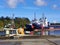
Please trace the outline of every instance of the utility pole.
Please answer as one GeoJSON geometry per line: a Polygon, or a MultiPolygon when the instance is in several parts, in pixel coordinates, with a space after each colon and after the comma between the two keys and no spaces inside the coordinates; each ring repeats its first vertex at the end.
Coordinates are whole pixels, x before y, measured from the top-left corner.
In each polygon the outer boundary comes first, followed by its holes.
{"type": "Polygon", "coordinates": [[[11,28],[15,28],[14,19],[14,13],[12,16],[11,27],[11,28]]]}

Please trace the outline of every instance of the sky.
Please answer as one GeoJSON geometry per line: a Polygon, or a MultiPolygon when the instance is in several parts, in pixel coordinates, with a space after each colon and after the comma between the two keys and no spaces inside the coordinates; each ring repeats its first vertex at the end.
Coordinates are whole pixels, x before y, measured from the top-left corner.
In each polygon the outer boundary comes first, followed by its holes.
{"type": "Polygon", "coordinates": [[[60,0],[0,0],[0,18],[2,16],[6,17],[7,16],[12,17],[13,13],[14,15],[14,17],[26,17],[30,19],[31,20],[35,19],[34,18],[34,13],[36,13],[36,18],[39,19],[41,18],[43,13],[44,13],[45,17],[47,17],[47,20],[50,22],[60,22],[60,0]]]}

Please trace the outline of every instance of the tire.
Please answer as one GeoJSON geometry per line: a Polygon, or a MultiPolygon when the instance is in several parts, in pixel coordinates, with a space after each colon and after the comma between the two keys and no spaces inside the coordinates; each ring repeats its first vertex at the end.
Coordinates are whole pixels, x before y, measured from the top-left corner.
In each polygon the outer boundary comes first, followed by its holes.
{"type": "Polygon", "coordinates": [[[14,39],[14,36],[11,36],[10,39],[14,39]]]}

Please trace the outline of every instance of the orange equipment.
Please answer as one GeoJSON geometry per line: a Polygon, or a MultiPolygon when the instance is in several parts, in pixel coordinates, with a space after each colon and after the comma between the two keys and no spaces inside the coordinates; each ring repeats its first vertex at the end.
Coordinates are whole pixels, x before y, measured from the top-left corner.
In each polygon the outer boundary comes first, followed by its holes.
{"type": "Polygon", "coordinates": [[[18,32],[19,34],[23,34],[24,36],[24,29],[22,28],[18,28],[18,32]]]}

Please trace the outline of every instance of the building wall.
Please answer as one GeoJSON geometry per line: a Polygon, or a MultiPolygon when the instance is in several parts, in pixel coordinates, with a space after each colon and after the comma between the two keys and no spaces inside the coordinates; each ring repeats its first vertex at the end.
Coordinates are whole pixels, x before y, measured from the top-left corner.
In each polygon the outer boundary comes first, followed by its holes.
{"type": "Polygon", "coordinates": [[[5,36],[6,35],[6,31],[0,31],[0,36],[5,36]]]}

